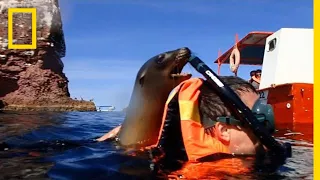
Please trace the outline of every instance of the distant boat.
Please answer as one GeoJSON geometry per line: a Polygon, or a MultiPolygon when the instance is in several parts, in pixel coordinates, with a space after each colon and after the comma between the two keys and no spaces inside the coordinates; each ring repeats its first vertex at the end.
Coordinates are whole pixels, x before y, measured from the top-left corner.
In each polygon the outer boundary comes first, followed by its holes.
{"type": "Polygon", "coordinates": [[[97,106],[96,110],[97,108],[97,111],[108,111],[106,112],[114,111],[116,108],[113,106],[97,106]]]}

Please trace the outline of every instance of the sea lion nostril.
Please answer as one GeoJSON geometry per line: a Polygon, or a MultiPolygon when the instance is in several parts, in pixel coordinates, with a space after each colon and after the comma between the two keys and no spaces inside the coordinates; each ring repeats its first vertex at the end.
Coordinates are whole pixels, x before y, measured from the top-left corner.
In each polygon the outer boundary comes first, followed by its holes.
{"type": "Polygon", "coordinates": [[[189,48],[187,47],[183,47],[179,49],[183,50],[187,50],[188,52],[189,48]]]}
{"type": "Polygon", "coordinates": [[[181,48],[180,48],[177,55],[176,56],[176,60],[182,60],[182,59],[186,58],[191,55],[191,52],[189,48],[185,47],[181,48]]]}
{"type": "Polygon", "coordinates": [[[184,48],[180,48],[180,52],[187,53],[191,53],[190,49],[187,47],[182,47],[184,48]]]}

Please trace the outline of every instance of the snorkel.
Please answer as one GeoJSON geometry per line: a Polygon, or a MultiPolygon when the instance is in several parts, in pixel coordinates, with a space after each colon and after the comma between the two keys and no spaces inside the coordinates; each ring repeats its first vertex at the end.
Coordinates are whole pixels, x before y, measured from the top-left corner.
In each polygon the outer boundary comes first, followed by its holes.
{"type": "MultiPolygon", "coordinates": [[[[270,155],[277,157],[280,161],[284,162],[286,158],[292,156],[291,148],[291,144],[287,143],[281,144],[272,137],[270,133],[262,124],[257,118],[254,114],[242,101],[235,92],[220,79],[217,74],[212,71],[203,61],[196,56],[192,55],[189,59],[189,63],[201,74],[205,77],[210,85],[214,91],[216,91],[220,98],[223,99],[228,107],[236,117],[238,119],[255,134],[262,144],[268,148],[270,155]]],[[[260,111],[254,106],[253,110],[260,111]]],[[[268,114],[265,115],[268,116],[268,114]]]]}

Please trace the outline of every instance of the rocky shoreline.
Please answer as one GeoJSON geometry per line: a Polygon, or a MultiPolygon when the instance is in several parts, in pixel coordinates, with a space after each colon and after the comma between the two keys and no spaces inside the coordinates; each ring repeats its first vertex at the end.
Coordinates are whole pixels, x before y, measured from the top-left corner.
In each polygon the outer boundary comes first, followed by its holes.
{"type": "Polygon", "coordinates": [[[8,104],[4,106],[3,107],[1,110],[8,111],[59,111],[57,112],[66,111],[96,111],[96,108],[94,102],[75,100],[71,99],[66,102],[50,103],[49,103],[45,105],[41,105],[37,103],[34,105],[30,105],[22,104],[24,105],[14,104],[8,104]]]}
{"type": "MultiPolygon", "coordinates": [[[[68,79],[63,71],[64,66],[62,59],[66,53],[66,49],[61,17],[58,0],[14,0],[6,1],[0,0],[0,109],[7,110],[13,110],[20,111],[24,110],[33,111],[96,111],[96,107],[94,103],[90,101],[79,100],[75,100],[70,97],[68,85],[68,79]],[[8,9],[13,7],[36,8],[37,14],[37,27],[36,31],[37,35],[37,49],[8,49],[8,9]]],[[[13,16],[13,35],[12,44],[31,44],[32,31],[31,22],[33,21],[30,13],[15,13],[13,16]]]]}

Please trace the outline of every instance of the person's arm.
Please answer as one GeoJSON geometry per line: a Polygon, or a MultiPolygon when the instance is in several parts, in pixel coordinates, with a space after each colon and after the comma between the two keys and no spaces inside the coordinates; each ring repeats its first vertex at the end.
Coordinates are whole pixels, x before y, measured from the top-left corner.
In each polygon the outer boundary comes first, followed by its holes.
{"type": "Polygon", "coordinates": [[[260,80],[258,79],[254,76],[251,78],[256,82],[260,84],[260,80]]]}
{"type": "Polygon", "coordinates": [[[116,127],[109,132],[104,135],[101,137],[97,139],[96,140],[100,142],[103,141],[114,138],[118,133],[121,127],[121,125],[120,125],[116,127]]]}

